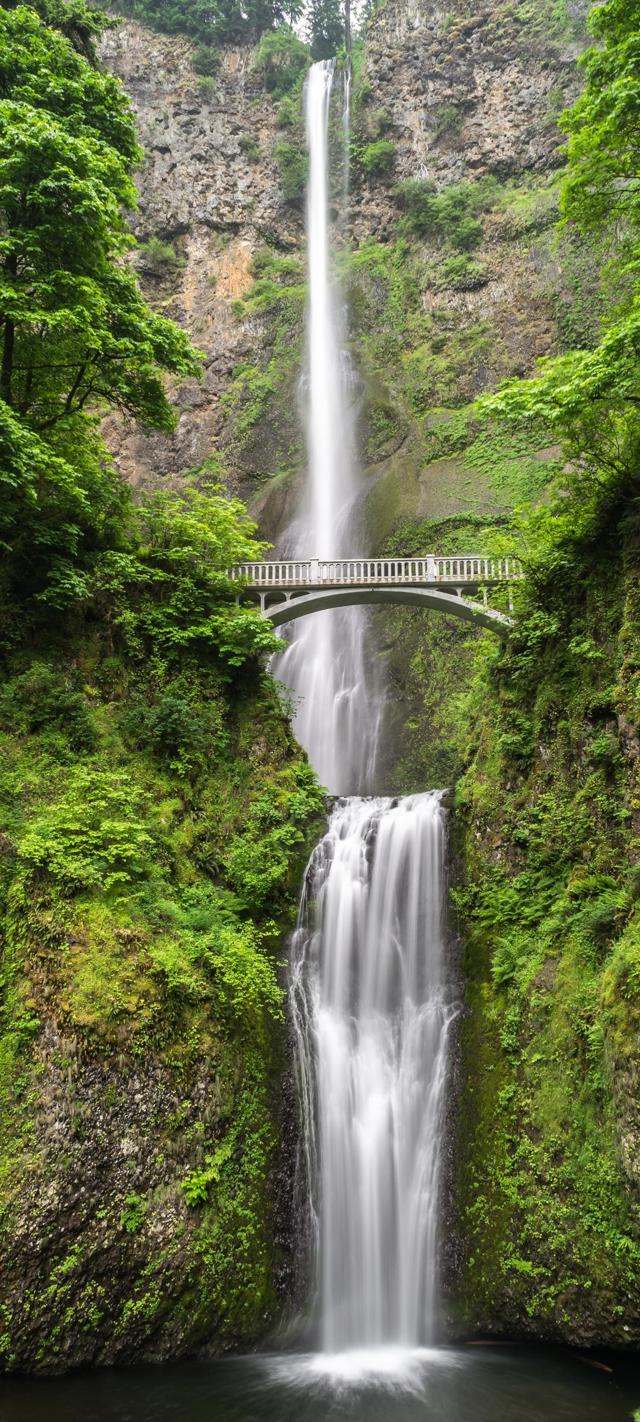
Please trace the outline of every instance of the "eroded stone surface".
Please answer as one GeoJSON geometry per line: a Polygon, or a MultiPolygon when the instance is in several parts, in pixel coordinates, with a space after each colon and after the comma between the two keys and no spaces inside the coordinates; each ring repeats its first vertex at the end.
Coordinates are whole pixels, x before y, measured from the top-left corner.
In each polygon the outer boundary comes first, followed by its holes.
{"type": "MultiPolygon", "coordinates": [[[[269,316],[242,319],[232,307],[251,288],[250,258],[262,247],[302,255],[304,242],[302,214],[284,201],[275,153],[277,140],[293,136],[277,128],[277,104],[264,92],[253,69],[250,49],[224,51],[219,75],[204,84],[192,70],[190,41],[151,32],[125,21],[103,41],[103,59],[123,81],[134,102],[145,160],[139,175],[140,208],[131,220],[139,238],[172,240],[183,265],[158,277],[149,271],[142,252],[134,256],[148,297],[184,326],[204,353],[203,383],[190,380],[177,389],[178,425],[174,435],[150,434],[114,413],[104,426],[118,465],[134,485],[150,485],[162,477],[174,480],[223,451],[220,471],[231,489],[250,499],[268,537],[278,539],[291,516],[297,471],[305,464],[299,405],[293,372],[282,377],[273,408],[268,405],[241,449],[235,435],[236,410],[226,398],[236,369],[245,363],[264,369],[273,352],[274,330],[269,316]],[[242,147],[248,137],[258,142],[258,157],[250,159],[242,147]]],[[[455,12],[434,2],[419,6],[412,0],[390,0],[372,19],[362,75],[369,94],[360,112],[365,134],[383,112],[386,133],[397,151],[392,178],[366,178],[353,169],[351,224],[354,244],[394,239],[401,213],[396,185],[405,178],[426,177],[439,186],[491,173],[499,179],[545,178],[560,163],[560,135],[553,117],[578,89],[575,59],[581,44],[542,36],[487,1],[472,7],[460,0],[455,12]],[[461,117],[452,131],[440,132],[442,113],[451,110],[461,117]]],[[[470,365],[459,377],[458,404],[470,399],[505,375],[531,371],[536,357],[553,351],[557,333],[555,302],[564,280],[561,263],[544,240],[512,231],[507,218],[496,212],[485,218],[485,238],[478,253],[485,275],[475,288],[463,291],[425,281],[420,296],[424,312],[446,312],[452,333],[484,322],[496,335],[492,358],[470,365]]],[[[402,433],[369,449],[370,485],[381,475],[395,477],[398,458],[412,463],[421,482],[421,423],[402,411],[402,433]]],[[[383,369],[364,382],[363,403],[398,399],[383,369]]],[[[483,503],[494,504],[490,491],[479,491],[483,503]]],[[[425,242],[426,266],[433,253],[425,242]]]]}

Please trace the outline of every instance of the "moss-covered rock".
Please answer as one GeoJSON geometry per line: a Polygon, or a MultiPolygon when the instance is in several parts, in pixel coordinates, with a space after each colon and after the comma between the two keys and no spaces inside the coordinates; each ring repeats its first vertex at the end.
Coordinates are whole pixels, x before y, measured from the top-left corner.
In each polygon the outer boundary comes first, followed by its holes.
{"type": "Polygon", "coordinates": [[[0,1233],[2,1261],[1,1367],[8,1370],[56,1370],[83,1363],[158,1359],[250,1341],[264,1334],[280,1314],[291,1283],[289,1211],[292,1146],[280,968],[283,932],[293,922],[301,869],[320,822],[322,800],[269,680],[253,671],[232,689],[196,662],[171,675],[159,665],[134,670],[92,638],[11,678],[3,689],[0,738],[2,970],[0,1053],[0,1233]]]}
{"type": "Polygon", "coordinates": [[[637,1162],[640,1139],[637,1102],[640,922],[638,907],[640,740],[638,736],[639,543],[619,511],[580,554],[549,577],[506,652],[495,652],[464,709],[468,768],[457,788],[458,916],[465,943],[466,1012],[462,1022],[457,1183],[458,1227],[465,1260],[454,1292],[457,1321],[467,1328],[582,1343],[634,1344],[640,1325],[640,1201],[637,1162]]]}

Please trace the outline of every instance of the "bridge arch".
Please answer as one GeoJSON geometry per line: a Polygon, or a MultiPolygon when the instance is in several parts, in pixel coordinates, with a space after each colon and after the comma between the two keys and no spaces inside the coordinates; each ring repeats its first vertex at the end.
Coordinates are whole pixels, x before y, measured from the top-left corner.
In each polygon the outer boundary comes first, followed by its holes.
{"type": "Polygon", "coordinates": [[[457,594],[447,593],[438,589],[396,585],[387,587],[345,587],[287,595],[276,602],[267,603],[268,594],[260,593],[263,616],[276,628],[305,616],[321,611],[358,605],[385,605],[394,604],[438,611],[484,627],[501,637],[506,637],[513,625],[513,619],[507,614],[457,594]]]}

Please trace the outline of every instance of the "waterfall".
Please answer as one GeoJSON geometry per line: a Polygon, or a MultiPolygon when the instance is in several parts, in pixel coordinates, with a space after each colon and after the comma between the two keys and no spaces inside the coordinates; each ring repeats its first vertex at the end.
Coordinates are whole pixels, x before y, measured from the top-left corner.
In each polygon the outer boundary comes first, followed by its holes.
{"type": "MultiPolygon", "coordinates": [[[[373,790],[381,699],[367,649],[367,615],[358,608],[314,614],[292,625],[289,645],[277,662],[277,675],[297,693],[296,730],[322,782],[333,792],[355,796],[339,802],[308,867],[292,954],[290,999],[296,1044],[298,1091],[304,1125],[302,1140],[304,1194],[313,1240],[322,1356],[391,1344],[413,1349],[430,1341],[434,1331],[441,1126],[451,1005],[447,994],[442,925],[444,832],[443,812],[437,792],[397,800],[360,798],[373,790]]],[[[306,85],[306,127],[309,156],[307,219],[309,285],[305,393],[308,477],[304,498],[287,538],[287,555],[338,558],[357,551],[358,480],[355,453],[356,380],[346,342],[344,306],[332,266],[329,167],[334,61],[312,65],[306,85]]],[[[349,78],[347,74],[335,131],[342,146],[342,211],[348,204],[349,78]]]]}
{"type": "MultiPolygon", "coordinates": [[[[329,178],[330,118],[335,62],[323,61],[311,66],[305,92],[306,130],[309,159],[307,206],[308,273],[307,356],[304,382],[308,475],[303,503],[284,543],[287,556],[338,558],[357,552],[356,508],[359,490],[355,453],[354,408],[357,386],[346,342],[343,305],[331,264],[329,178]]],[[[343,611],[316,614],[293,625],[289,645],[275,665],[276,675],[296,693],[295,724],[296,734],[309,753],[321,781],[331,792],[367,791],[373,787],[381,699],[366,666],[367,613],[359,607],[343,611]]]]}
{"type": "Polygon", "coordinates": [[[438,791],[397,800],[355,798],[337,803],[327,833],[310,859],[292,951],[291,995],[299,1094],[304,1120],[304,1166],[314,1242],[322,1349],[327,1353],[392,1345],[415,1349],[432,1341],[434,1328],[442,1122],[449,1028],[455,1010],[448,990],[443,935],[444,818],[438,791]]]}

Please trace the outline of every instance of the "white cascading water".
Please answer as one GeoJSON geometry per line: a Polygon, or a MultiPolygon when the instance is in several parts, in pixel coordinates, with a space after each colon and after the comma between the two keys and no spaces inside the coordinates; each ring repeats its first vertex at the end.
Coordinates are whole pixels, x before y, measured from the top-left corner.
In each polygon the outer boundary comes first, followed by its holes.
{"type": "MultiPolygon", "coordinates": [[[[434,1323],[441,1129],[451,1008],[446,989],[443,946],[444,815],[437,792],[398,800],[359,798],[372,790],[381,699],[366,656],[367,613],[356,609],[311,615],[292,625],[292,638],[276,672],[300,697],[295,726],[321,781],[334,793],[358,797],[339,801],[308,868],[293,948],[291,994],[303,1132],[305,1191],[312,1224],[322,1356],[394,1345],[413,1350],[431,1341],[434,1323]]],[[[335,64],[325,61],[310,68],[306,91],[309,180],[307,209],[309,292],[306,391],[309,474],[306,498],[288,537],[287,554],[331,558],[357,552],[354,410],[356,385],[343,331],[342,307],[331,268],[329,181],[330,109],[335,64]]],[[[348,199],[348,82],[342,112],[343,209],[348,199]]]]}
{"type": "MultiPolygon", "coordinates": [[[[354,547],[358,483],[356,471],[354,419],[355,382],[353,368],[344,337],[341,302],[331,265],[328,167],[330,109],[335,62],[323,60],[310,68],[305,94],[309,168],[307,212],[309,296],[307,318],[307,369],[304,381],[308,462],[308,479],[302,507],[284,542],[287,557],[343,558],[359,550],[354,547]]],[[[321,782],[333,793],[365,792],[373,787],[381,699],[365,666],[367,615],[361,607],[315,615],[292,625],[292,636],[286,651],[277,661],[274,672],[296,695],[295,729],[298,737],[309,753],[321,782]]]]}
{"type": "Polygon", "coordinates": [[[444,871],[444,818],[438,791],[400,799],[352,799],[337,803],[326,836],[315,850],[309,866],[293,948],[291,994],[307,1183],[312,1213],[322,1349],[327,1353],[395,1345],[407,1350],[430,1344],[434,1333],[441,1144],[449,1027],[455,1013],[447,986],[443,931],[444,871]]]}

